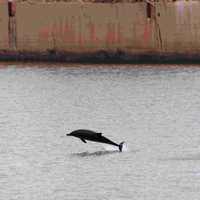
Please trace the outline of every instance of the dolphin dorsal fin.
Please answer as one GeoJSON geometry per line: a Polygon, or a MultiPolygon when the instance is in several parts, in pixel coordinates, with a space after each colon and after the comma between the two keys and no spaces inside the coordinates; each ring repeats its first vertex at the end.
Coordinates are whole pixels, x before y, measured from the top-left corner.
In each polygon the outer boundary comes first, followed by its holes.
{"type": "Polygon", "coordinates": [[[97,133],[97,134],[100,138],[102,135],[102,133],[97,133]]]}

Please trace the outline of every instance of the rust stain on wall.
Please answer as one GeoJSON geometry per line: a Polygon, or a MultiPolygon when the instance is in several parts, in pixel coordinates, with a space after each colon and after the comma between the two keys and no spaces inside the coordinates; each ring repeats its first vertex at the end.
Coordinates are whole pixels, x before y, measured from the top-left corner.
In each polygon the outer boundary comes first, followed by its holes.
{"type": "Polygon", "coordinates": [[[43,40],[47,39],[47,41],[50,36],[50,30],[48,26],[43,26],[45,27],[41,27],[39,30],[39,37],[43,40]]]}
{"type": "Polygon", "coordinates": [[[116,37],[115,24],[110,22],[108,23],[107,24],[107,30],[106,39],[106,43],[109,45],[115,44],[116,42],[116,37]]]}
{"type": "Polygon", "coordinates": [[[98,39],[96,35],[96,27],[94,23],[93,22],[89,22],[88,24],[89,34],[89,39],[93,45],[94,44],[97,43],[98,39]]]}

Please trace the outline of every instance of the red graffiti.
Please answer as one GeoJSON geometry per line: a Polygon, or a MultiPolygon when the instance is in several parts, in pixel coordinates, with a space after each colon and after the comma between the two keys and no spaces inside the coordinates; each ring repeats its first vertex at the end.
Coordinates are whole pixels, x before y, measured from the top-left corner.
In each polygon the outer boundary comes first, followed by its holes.
{"type": "Polygon", "coordinates": [[[149,21],[147,21],[146,25],[145,23],[143,38],[144,40],[144,44],[146,44],[150,41],[151,35],[151,22],[149,21]]]}
{"type": "Polygon", "coordinates": [[[107,27],[106,41],[108,44],[112,44],[116,42],[116,38],[115,25],[114,23],[109,23],[108,22],[107,27]]]}
{"type": "Polygon", "coordinates": [[[90,37],[90,41],[93,43],[96,43],[98,40],[96,36],[96,28],[94,23],[91,22],[88,24],[90,36],[88,37],[90,37]]]}
{"type": "Polygon", "coordinates": [[[48,39],[49,35],[49,31],[50,33],[49,28],[48,26],[44,26],[46,27],[42,27],[39,31],[39,37],[43,39],[48,39]]]}
{"type": "Polygon", "coordinates": [[[70,23],[70,26],[69,24],[66,20],[64,28],[64,41],[68,43],[74,43],[75,41],[75,32],[73,27],[73,23],[70,23]]]}

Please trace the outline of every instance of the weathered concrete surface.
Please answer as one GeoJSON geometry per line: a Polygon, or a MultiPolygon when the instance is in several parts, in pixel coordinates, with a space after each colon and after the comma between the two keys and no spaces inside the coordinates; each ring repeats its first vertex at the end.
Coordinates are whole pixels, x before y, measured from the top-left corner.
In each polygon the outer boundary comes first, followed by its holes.
{"type": "Polygon", "coordinates": [[[40,50],[51,49],[73,51],[77,52],[103,50],[125,49],[128,50],[152,50],[156,48],[156,44],[153,32],[154,23],[148,22],[146,16],[144,3],[126,4],[107,4],[103,3],[95,4],[81,4],[65,3],[39,4],[31,5],[30,4],[17,4],[17,39],[18,43],[17,45],[19,50],[40,50]]]}
{"type": "Polygon", "coordinates": [[[157,4],[157,13],[160,12],[160,17],[157,17],[161,33],[162,43],[162,51],[166,52],[183,53],[190,53],[188,54],[196,53],[200,53],[200,11],[200,1],[177,1],[172,3],[168,3],[165,9],[162,4],[157,4]]]}
{"type": "MultiPolygon", "coordinates": [[[[24,3],[17,3],[16,13],[17,35],[17,47],[16,51],[0,51],[0,59],[41,60],[64,61],[70,62],[91,60],[92,61],[103,62],[107,61],[112,62],[121,62],[148,61],[162,62],[189,61],[199,62],[200,54],[200,1],[178,1],[176,2],[168,2],[165,7],[163,3],[156,2],[151,19],[147,19],[146,7],[146,3],[139,2],[135,3],[117,3],[113,4],[107,3],[86,3],[82,4],[78,3],[38,3],[34,4],[24,3]]],[[[3,40],[1,38],[7,34],[7,28],[5,20],[3,24],[5,33],[0,32],[0,40],[6,44],[0,43],[0,50],[6,49],[7,39],[3,40]]],[[[1,8],[5,16],[7,11],[5,6],[1,8]]],[[[3,16],[1,11],[0,16],[3,16]]],[[[2,26],[0,20],[0,27],[2,26]]]]}
{"type": "Polygon", "coordinates": [[[0,49],[8,49],[8,12],[7,3],[5,1],[1,0],[0,1],[0,49]]]}
{"type": "Polygon", "coordinates": [[[113,4],[97,3],[93,4],[67,3],[37,4],[32,5],[25,3],[21,3],[17,4],[17,45],[19,50],[40,50],[53,49],[79,52],[88,51],[106,50],[107,51],[119,49],[124,51],[148,53],[153,51],[166,52],[176,52],[183,53],[192,51],[195,52],[200,50],[200,24],[200,2],[196,1],[178,1],[167,3],[166,7],[161,3],[156,3],[155,19],[148,20],[146,14],[146,3],[121,3],[113,4]]]}

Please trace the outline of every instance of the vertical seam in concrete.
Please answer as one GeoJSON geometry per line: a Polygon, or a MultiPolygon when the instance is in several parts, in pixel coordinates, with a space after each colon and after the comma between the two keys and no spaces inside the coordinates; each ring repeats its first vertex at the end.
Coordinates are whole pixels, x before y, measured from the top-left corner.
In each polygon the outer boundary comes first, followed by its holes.
{"type": "Polygon", "coordinates": [[[8,27],[9,43],[9,48],[12,49],[16,49],[17,45],[16,46],[17,41],[16,34],[16,9],[15,4],[12,0],[8,0],[8,19],[9,17],[8,23],[8,27]]]}
{"type": "Polygon", "coordinates": [[[159,45],[162,51],[163,48],[163,45],[162,36],[159,23],[157,17],[157,13],[156,4],[155,2],[154,11],[154,19],[155,23],[156,35],[157,40],[159,45]]]}

